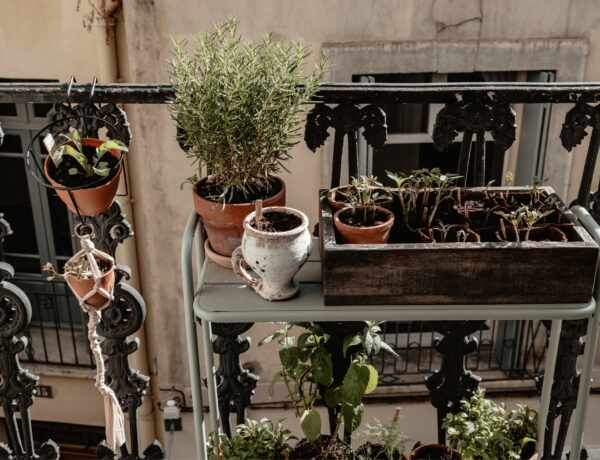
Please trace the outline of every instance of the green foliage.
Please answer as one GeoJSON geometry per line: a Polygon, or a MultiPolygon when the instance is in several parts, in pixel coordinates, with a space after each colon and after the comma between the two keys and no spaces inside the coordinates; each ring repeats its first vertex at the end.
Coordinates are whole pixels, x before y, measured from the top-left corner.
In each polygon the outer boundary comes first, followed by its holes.
{"type": "Polygon", "coordinates": [[[374,391],[378,382],[378,374],[375,368],[370,364],[373,357],[383,349],[396,355],[392,348],[381,339],[379,322],[368,322],[362,331],[345,337],[343,343],[344,356],[353,347],[353,355],[349,368],[340,385],[333,387],[333,366],[331,354],[323,347],[326,338],[325,333],[317,323],[283,323],[281,329],[266,337],[258,345],[262,345],[277,340],[279,344],[279,355],[282,367],[271,379],[271,396],[275,382],[282,380],[287,390],[296,414],[300,418],[302,430],[307,439],[313,442],[319,439],[322,423],[319,413],[314,409],[319,393],[319,387],[325,389],[321,395],[326,405],[330,407],[340,406],[340,412],[333,437],[335,439],[342,424],[349,433],[356,430],[360,424],[364,410],[363,401],[364,396],[374,391]],[[306,329],[296,338],[290,332],[295,325],[306,329]]]}
{"type": "Polygon", "coordinates": [[[396,183],[398,196],[403,213],[404,223],[408,226],[408,219],[410,214],[415,212],[419,203],[419,197],[424,208],[422,216],[419,216],[423,225],[430,227],[433,222],[441,203],[446,200],[451,199],[454,185],[461,176],[455,174],[449,173],[442,174],[440,168],[424,169],[415,170],[408,176],[403,173],[399,173],[387,172],[388,177],[396,183]],[[430,196],[433,192],[433,204],[429,207],[430,196]]]}
{"type": "Polygon", "coordinates": [[[402,455],[405,449],[407,438],[402,432],[400,420],[400,408],[397,408],[391,421],[387,423],[382,423],[376,418],[372,424],[367,424],[360,435],[361,438],[370,443],[382,446],[382,451],[378,453],[367,452],[359,457],[360,460],[377,460],[385,458],[392,459],[397,455],[402,455]]]}
{"type": "Polygon", "coordinates": [[[522,227],[527,229],[524,242],[529,240],[530,231],[537,222],[555,211],[552,209],[546,211],[542,211],[542,209],[532,209],[528,206],[524,205],[509,213],[501,211],[493,211],[512,225],[516,236],[516,241],[520,241],[518,230],[522,227]]]}
{"type": "Polygon", "coordinates": [[[289,430],[285,429],[280,421],[274,422],[264,418],[259,421],[248,419],[245,424],[241,424],[237,426],[235,435],[230,439],[224,434],[211,433],[209,437],[208,454],[210,460],[233,459],[238,460],[263,459],[267,460],[284,458],[291,452],[292,448],[288,442],[296,439],[289,430]],[[215,451],[218,443],[220,454],[218,457],[215,451]]]}
{"type": "Polygon", "coordinates": [[[377,208],[388,199],[388,195],[385,194],[386,188],[379,182],[375,176],[361,176],[358,178],[353,178],[350,187],[347,192],[340,192],[345,198],[343,207],[352,209],[353,215],[357,215],[359,211],[363,225],[368,226],[373,224],[375,219],[377,208]]]}
{"type": "Polygon", "coordinates": [[[108,140],[103,143],[96,149],[96,153],[91,160],[84,154],[80,136],[78,132],[75,128],[71,128],[67,134],[59,134],[59,138],[63,139],[63,143],[57,145],[50,154],[55,167],[59,167],[65,156],[69,156],[76,160],[82,170],[75,168],[70,168],[68,172],[70,175],[83,174],[90,177],[95,175],[105,177],[110,173],[107,162],[101,161],[104,156],[109,150],[113,150],[127,153],[128,149],[124,143],[118,140],[108,140]]]}
{"type": "Polygon", "coordinates": [[[460,451],[465,460],[479,458],[484,460],[507,459],[517,459],[524,443],[535,437],[537,426],[537,413],[526,406],[518,406],[517,409],[508,413],[503,406],[485,398],[485,390],[479,390],[471,399],[461,401],[462,411],[446,419],[443,425],[450,445],[460,451]]]}
{"type": "Polygon", "coordinates": [[[195,46],[191,50],[187,40],[175,41],[171,71],[171,79],[176,93],[172,103],[172,117],[184,131],[183,140],[190,148],[188,155],[196,166],[197,174],[189,180],[196,183],[203,166],[208,166],[222,192],[217,201],[228,202],[235,192],[246,196],[253,191],[268,189],[268,175],[279,172],[285,160],[289,158],[288,150],[296,143],[306,111],[306,105],[311,101],[328,66],[326,57],[322,54],[314,70],[305,77],[302,69],[311,51],[299,41],[293,42],[275,41],[269,33],[257,41],[242,40],[237,30],[237,21],[231,19],[215,25],[214,31],[205,33],[193,41],[195,46]]]}

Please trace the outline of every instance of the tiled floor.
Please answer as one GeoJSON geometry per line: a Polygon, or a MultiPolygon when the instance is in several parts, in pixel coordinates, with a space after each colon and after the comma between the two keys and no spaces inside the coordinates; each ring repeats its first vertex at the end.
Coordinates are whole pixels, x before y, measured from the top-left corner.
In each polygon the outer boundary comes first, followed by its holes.
{"type": "MultiPolygon", "coordinates": [[[[435,411],[429,403],[404,403],[401,405],[404,433],[414,442],[420,440],[426,442],[434,441],[436,436],[435,411]]],[[[186,460],[195,458],[193,418],[191,413],[185,413],[183,421],[183,431],[174,434],[171,453],[167,460],[186,460]]],[[[600,460],[600,396],[592,396],[588,409],[586,425],[585,445],[588,449],[590,459],[600,460]]],[[[274,408],[260,409],[250,410],[248,416],[252,418],[268,417],[275,420],[285,418],[285,423],[296,435],[300,435],[300,428],[298,420],[294,418],[292,412],[274,408]]],[[[391,417],[395,409],[396,405],[392,403],[367,405],[366,412],[364,419],[367,423],[375,417],[383,421],[391,417]]],[[[519,398],[504,398],[508,408],[514,407],[516,403],[526,402],[532,407],[536,408],[538,400],[519,398]]],[[[356,442],[360,443],[358,436],[354,436],[356,442]]]]}

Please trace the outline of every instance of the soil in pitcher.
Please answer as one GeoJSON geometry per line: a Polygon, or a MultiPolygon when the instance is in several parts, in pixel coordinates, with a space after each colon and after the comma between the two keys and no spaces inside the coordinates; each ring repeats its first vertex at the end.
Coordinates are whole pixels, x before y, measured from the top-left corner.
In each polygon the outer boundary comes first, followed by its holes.
{"type": "MultiPolygon", "coordinates": [[[[88,186],[97,187],[106,183],[113,178],[116,173],[119,160],[108,152],[102,157],[102,161],[106,162],[107,166],[110,171],[106,177],[102,177],[95,174],[91,176],[87,176],[84,172],[80,164],[73,158],[67,155],[63,156],[63,160],[58,168],[51,160],[49,166],[49,173],[50,177],[61,185],[68,187],[77,187],[88,186]],[[75,167],[81,174],[70,175],[68,171],[75,167]]],[[[84,156],[93,162],[92,158],[96,155],[96,147],[85,145],[82,146],[84,156]]]]}
{"type": "MultiPolygon", "coordinates": [[[[232,197],[228,196],[225,202],[227,204],[241,204],[250,203],[258,199],[266,199],[274,196],[281,191],[282,186],[280,181],[271,177],[269,180],[269,187],[261,190],[249,190],[249,194],[245,195],[239,190],[235,190],[232,197]]],[[[218,181],[213,179],[212,181],[206,180],[199,183],[195,186],[196,193],[205,199],[217,202],[219,197],[222,193],[223,189],[221,185],[218,181]]]]}
{"type": "Polygon", "coordinates": [[[305,439],[302,439],[294,448],[289,456],[290,460],[350,460],[355,458],[350,447],[339,439],[330,444],[330,437],[322,434],[320,441],[322,449],[317,448],[316,446],[305,439]]]}
{"type": "MultiPolygon", "coordinates": [[[[272,233],[283,232],[291,230],[298,227],[302,224],[302,220],[300,218],[293,214],[282,212],[272,211],[274,212],[265,212],[263,215],[261,231],[272,233]]],[[[257,230],[256,219],[251,220],[250,225],[257,230]]]]}
{"type": "MultiPolygon", "coordinates": [[[[358,227],[371,227],[383,224],[389,220],[389,216],[385,213],[378,211],[375,212],[375,216],[373,218],[369,218],[368,224],[365,224],[362,218],[363,212],[359,209],[354,213],[351,211],[344,212],[339,214],[340,221],[347,225],[358,227]]],[[[372,216],[372,212],[369,211],[369,215],[372,216]]]]}

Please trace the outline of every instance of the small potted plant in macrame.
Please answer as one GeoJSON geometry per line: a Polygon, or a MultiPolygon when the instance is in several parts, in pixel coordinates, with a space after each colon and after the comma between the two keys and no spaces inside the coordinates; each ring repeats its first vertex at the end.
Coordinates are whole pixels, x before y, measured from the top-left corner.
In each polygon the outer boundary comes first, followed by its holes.
{"type": "Polygon", "coordinates": [[[122,168],[121,155],[128,150],[127,146],[119,140],[109,140],[105,141],[91,138],[81,138],[78,131],[71,127],[69,133],[58,135],[58,142],[43,140],[49,152],[44,163],[44,172],[47,179],[56,190],[59,197],[72,212],[85,216],[92,216],[101,214],[109,208],[116,195],[122,168]]]}

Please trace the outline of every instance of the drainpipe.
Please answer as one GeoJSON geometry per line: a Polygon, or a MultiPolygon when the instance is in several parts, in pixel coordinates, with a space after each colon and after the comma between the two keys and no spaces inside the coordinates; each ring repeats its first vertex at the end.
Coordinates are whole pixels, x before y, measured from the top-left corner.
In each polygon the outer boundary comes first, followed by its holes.
{"type": "MultiPolygon", "coordinates": [[[[138,425],[140,446],[142,450],[157,438],[164,446],[164,430],[162,426],[162,417],[158,416],[155,408],[160,399],[156,370],[149,358],[151,347],[149,343],[150,335],[144,326],[134,335],[140,338],[140,348],[130,356],[132,366],[141,372],[151,377],[149,390],[145,397],[143,404],[138,408],[138,425]]],[[[107,24],[106,20],[102,20],[93,26],[98,64],[98,81],[107,83],[120,82],[119,61],[116,32],[116,24],[107,24]]],[[[140,285],[138,276],[139,272],[135,236],[132,236],[119,246],[117,252],[118,260],[132,268],[132,277],[129,283],[139,291],[140,285]]],[[[119,196],[127,190],[129,195],[117,198],[130,224],[134,222],[133,208],[133,200],[131,187],[125,187],[123,174],[119,188],[119,196]]],[[[104,6],[105,17],[112,18],[114,13],[121,8],[121,0],[104,0],[104,6]]],[[[127,176],[130,177],[128,165],[124,164],[128,172],[127,176]]]]}

